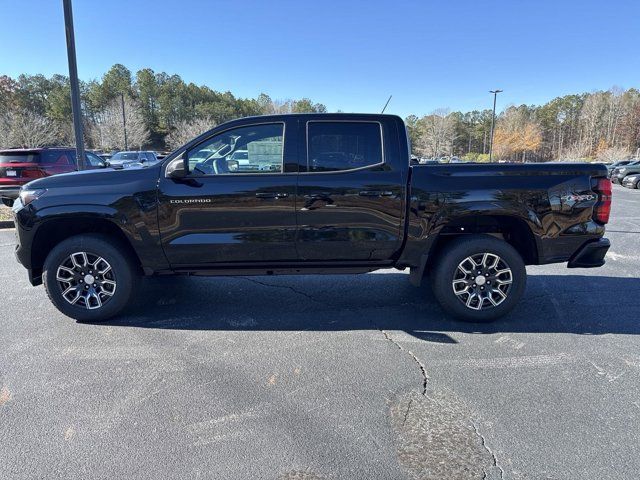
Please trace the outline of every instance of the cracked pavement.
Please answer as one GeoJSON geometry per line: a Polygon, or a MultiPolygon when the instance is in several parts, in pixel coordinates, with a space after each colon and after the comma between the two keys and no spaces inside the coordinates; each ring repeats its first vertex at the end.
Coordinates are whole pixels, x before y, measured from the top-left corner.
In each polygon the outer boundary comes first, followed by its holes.
{"type": "Polygon", "coordinates": [[[447,320],[427,290],[411,287],[406,273],[392,270],[357,276],[256,277],[151,279],[145,282],[137,302],[121,317],[103,324],[78,324],[59,314],[47,300],[43,288],[29,287],[24,270],[13,261],[12,230],[0,231],[0,346],[0,478],[73,478],[378,479],[635,479],[640,468],[640,353],[638,311],[640,289],[640,192],[614,187],[613,217],[607,231],[613,245],[605,268],[591,270],[569,270],[560,265],[529,267],[529,283],[523,301],[511,316],[491,325],[474,325],[447,320]]]}

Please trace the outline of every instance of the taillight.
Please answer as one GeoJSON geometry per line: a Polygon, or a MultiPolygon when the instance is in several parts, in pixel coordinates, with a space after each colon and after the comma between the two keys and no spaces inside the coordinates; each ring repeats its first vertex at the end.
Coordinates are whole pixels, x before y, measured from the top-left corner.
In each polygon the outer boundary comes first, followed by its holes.
{"type": "Polygon", "coordinates": [[[612,186],[611,182],[608,178],[601,177],[597,178],[594,178],[595,184],[593,187],[594,191],[598,194],[598,200],[594,207],[593,214],[593,219],[597,222],[603,224],[608,223],[611,211],[612,193],[612,186]]]}
{"type": "Polygon", "coordinates": [[[21,173],[21,177],[24,178],[28,178],[32,179],[41,178],[46,176],[45,172],[43,171],[39,168],[24,168],[21,173]]]}

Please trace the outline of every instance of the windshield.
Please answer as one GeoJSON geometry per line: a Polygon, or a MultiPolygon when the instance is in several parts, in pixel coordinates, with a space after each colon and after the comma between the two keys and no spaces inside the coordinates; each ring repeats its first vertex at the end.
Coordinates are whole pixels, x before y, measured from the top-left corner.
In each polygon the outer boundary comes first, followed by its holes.
{"type": "Polygon", "coordinates": [[[111,160],[138,160],[138,152],[118,152],[111,157],[111,160]]]}

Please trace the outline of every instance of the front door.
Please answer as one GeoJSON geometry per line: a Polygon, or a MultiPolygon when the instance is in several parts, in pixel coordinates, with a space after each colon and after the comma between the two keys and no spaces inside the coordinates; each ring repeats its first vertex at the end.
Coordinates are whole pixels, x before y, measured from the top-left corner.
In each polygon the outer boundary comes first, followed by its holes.
{"type": "Polygon", "coordinates": [[[290,142],[296,149],[295,140],[285,141],[285,121],[271,123],[247,124],[219,131],[183,154],[188,176],[181,179],[167,178],[162,173],[159,188],[159,223],[163,247],[171,266],[177,268],[216,266],[222,264],[247,263],[254,264],[297,260],[295,245],[296,222],[295,217],[296,172],[285,161],[290,142]]]}

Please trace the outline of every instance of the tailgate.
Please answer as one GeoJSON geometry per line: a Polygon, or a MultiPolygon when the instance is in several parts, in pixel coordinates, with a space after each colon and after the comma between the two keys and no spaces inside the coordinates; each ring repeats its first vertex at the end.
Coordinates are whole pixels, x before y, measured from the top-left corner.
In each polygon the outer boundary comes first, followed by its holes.
{"type": "Polygon", "coordinates": [[[11,179],[13,178],[18,179],[23,178],[25,169],[28,171],[31,170],[38,169],[38,164],[32,163],[2,163],[0,166],[0,178],[7,179],[11,179]]]}

